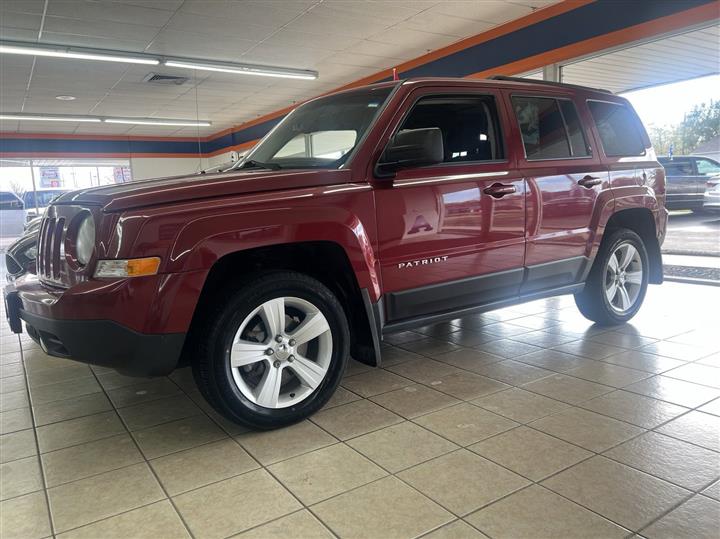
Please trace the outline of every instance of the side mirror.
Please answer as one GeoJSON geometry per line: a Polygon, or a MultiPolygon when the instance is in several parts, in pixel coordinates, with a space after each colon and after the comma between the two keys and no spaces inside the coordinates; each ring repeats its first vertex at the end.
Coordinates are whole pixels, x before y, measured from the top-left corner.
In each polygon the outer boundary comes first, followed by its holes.
{"type": "Polygon", "coordinates": [[[401,169],[435,164],[444,162],[444,149],[441,129],[434,127],[399,131],[389,143],[376,167],[376,174],[380,177],[390,176],[395,171],[401,169]]]}

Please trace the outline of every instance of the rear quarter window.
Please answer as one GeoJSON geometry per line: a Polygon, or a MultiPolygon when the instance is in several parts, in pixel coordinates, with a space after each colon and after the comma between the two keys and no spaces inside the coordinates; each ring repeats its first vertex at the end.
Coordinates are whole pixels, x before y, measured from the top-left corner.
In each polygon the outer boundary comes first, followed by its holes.
{"type": "Polygon", "coordinates": [[[588,106],[595,122],[605,154],[610,157],[641,156],[645,154],[645,146],[638,119],[632,110],[626,105],[601,101],[592,101],[588,101],[588,106]]]}

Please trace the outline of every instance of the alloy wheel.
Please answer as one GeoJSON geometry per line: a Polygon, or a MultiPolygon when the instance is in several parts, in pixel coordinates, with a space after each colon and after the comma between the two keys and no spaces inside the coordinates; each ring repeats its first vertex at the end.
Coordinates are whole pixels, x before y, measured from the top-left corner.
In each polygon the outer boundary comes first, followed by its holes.
{"type": "Polygon", "coordinates": [[[300,403],[317,389],[326,377],[332,356],[332,335],[328,321],[320,310],[307,300],[295,297],[280,297],[266,301],[255,309],[244,319],[235,335],[230,351],[230,365],[235,384],[245,397],[259,406],[275,409],[288,407],[300,403]]]}
{"type": "Polygon", "coordinates": [[[631,310],[638,300],[642,289],[643,277],[643,265],[640,253],[636,247],[630,242],[623,242],[617,246],[609,258],[604,275],[605,294],[608,302],[612,309],[619,314],[624,314],[631,310]]]}

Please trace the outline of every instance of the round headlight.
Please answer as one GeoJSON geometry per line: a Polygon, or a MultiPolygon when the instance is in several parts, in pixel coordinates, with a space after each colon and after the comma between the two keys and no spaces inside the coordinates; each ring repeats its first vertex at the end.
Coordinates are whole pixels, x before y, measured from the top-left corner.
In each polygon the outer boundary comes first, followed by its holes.
{"type": "Polygon", "coordinates": [[[78,228],[75,250],[77,261],[84,266],[90,261],[95,245],[95,227],[92,215],[86,214],[78,228]]]}

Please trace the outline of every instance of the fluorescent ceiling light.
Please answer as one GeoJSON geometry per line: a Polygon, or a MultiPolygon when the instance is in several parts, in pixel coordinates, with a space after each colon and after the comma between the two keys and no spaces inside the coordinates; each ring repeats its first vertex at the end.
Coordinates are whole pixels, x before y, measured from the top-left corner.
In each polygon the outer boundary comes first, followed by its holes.
{"type": "Polygon", "coordinates": [[[102,121],[100,118],[94,117],[80,116],[76,117],[68,116],[31,115],[14,114],[0,114],[0,120],[31,121],[48,121],[71,122],[91,122],[98,123],[102,121]]]}
{"type": "Polygon", "coordinates": [[[89,60],[154,65],[160,64],[160,60],[156,58],[140,56],[136,56],[131,54],[126,55],[115,51],[107,51],[66,47],[57,45],[49,46],[11,42],[0,42],[0,54],[13,54],[52,57],[89,60]]]}
{"type": "Polygon", "coordinates": [[[162,119],[149,119],[139,118],[135,119],[131,118],[108,118],[104,119],[105,123],[123,124],[146,125],[171,126],[193,126],[204,127],[211,126],[211,122],[205,121],[182,120],[162,119]]]}
{"type": "Polygon", "coordinates": [[[286,78],[312,80],[319,78],[316,71],[297,69],[245,64],[217,63],[202,62],[179,60],[164,60],[164,66],[172,67],[239,74],[286,78]]]}
{"type": "Polygon", "coordinates": [[[0,120],[28,121],[49,121],[72,122],[84,122],[121,124],[142,125],[169,126],[181,126],[204,127],[211,126],[212,122],[201,120],[147,118],[126,118],[104,117],[78,116],[65,116],[4,113],[0,113],[0,120]]]}

